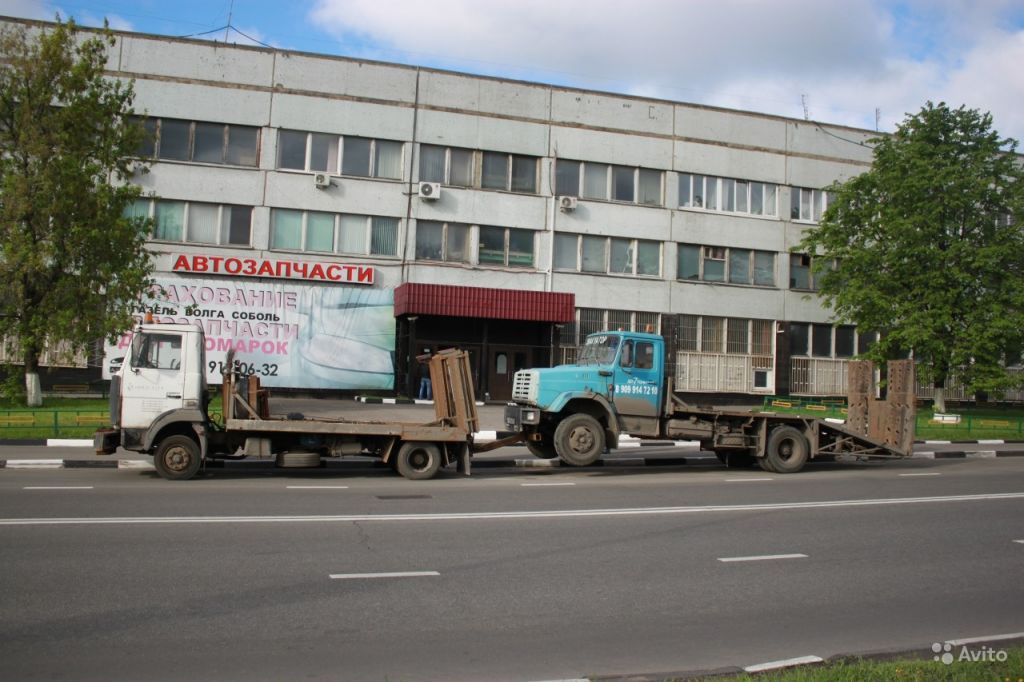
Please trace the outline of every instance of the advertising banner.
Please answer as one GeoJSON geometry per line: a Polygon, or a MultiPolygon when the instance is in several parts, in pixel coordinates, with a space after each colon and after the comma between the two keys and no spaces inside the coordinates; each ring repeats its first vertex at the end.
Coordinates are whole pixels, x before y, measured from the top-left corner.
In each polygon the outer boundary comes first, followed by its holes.
{"type": "MultiPolygon", "coordinates": [[[[157,322],[202,325],[206,338],[207,382],[221,384],[226,353],[232,348],[241,371],[259,376],[263,385],[271,387],[392,390],[394,385],[395,328],[393,291],[341,284],[185,277],[158,275],[156,285],[139,309],[140,315],[151,310],[157,322]]],[[[130,334],[123,335],[115,345],[107,344],[104,377],[109,376],[109,360],[126,356],[130,345],[130,334]]]]}

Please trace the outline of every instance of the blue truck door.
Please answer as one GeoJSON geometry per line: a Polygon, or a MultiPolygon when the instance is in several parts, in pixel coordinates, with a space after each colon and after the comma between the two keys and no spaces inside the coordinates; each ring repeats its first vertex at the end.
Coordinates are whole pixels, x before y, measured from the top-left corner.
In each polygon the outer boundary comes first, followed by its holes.
{"type": "Polygon", "coordinates": [[[662,376],[661,344],[649,339],[630,338],[623,342],[618,361],[614,371],[615,377],[613,398],[618,414],[626,416],[658,417],[660,413],[662,376]]]}

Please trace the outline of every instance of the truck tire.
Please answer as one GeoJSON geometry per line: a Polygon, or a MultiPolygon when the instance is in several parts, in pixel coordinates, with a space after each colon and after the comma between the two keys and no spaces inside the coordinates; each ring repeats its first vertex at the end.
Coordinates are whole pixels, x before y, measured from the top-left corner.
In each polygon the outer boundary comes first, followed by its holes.
{"type": "Polygon", "coordinates": [[[173,435],[163,440],[158,446],[154,454],[154,466],[161,477],[167,480],[186,480],[192,478],[199,470],[201,463],[201,456],[199,444],[189,436],[181,435],[173,435]]]}
{"type": "Polygon", "coordinates": [[[803,433],[799,430],[791,426],[779,426],[772,430],[768,440],[765,458],[771,469],[778,473],[794,473],[800,471],[806,463],[809,453],[809,445],[803,433]]]}
{"type": "Polygon", "coordinates": [[[439,448],[434,443],[410,441],[403,443],[397,455],[396,464],[396,470],[404,477],[411,480],[425,480],[435,477],[441,466],[441,456],[439,448]]]}
{"type": "Polygon", "coordinates": [[[530,453],[539,458],[544,459],[555,459],[558,455],[553,444],[548,438],[541,441],[526,441],[526,447],[530,453]]]}
{"type": "Polygon", "coordinates": [[[573,466],[587,466],[593,464],[605,450],[605,441],[604,430],[596,419],[587,414],[576,413],[567,417],[560,422],[555,430],[554,441],[554,447],[560,459],[567,464],[573,466]]]}

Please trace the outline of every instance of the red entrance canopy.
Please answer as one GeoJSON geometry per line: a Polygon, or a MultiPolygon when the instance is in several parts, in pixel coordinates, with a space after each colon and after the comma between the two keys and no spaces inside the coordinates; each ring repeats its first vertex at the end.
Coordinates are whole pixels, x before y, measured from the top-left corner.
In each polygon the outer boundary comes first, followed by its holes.
{"type": "Polygon", "coordinates": [[[525,291],[418,283],[405,283],[395,289],[394,304],[395,315],[425,315],[535,321],[563,323],[573,321],[575,316],[575,296],[571,293],[525,291]]]}

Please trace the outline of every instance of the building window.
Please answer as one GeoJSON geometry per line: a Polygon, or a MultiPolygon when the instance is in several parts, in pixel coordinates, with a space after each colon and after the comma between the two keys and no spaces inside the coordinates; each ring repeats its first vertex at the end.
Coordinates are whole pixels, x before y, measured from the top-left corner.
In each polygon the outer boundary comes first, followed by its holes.
{"type": "MultiPolygon", "coordinates": [[[[851,358],[858,354],[858,335],[854,326],[847,325],[834,326],[828,324],[792,322],[789,326],[789,339],[790,353],[794,356],[828,358],[851,358]]],[[[860,335],[861,352],[866,352],[875,335],[860,335]]]]}
{"type": "Polygon", "coordinates": [[[587,308],[578,308],[576,314],[578,322],[574,324],[567,324],[564,332],[560,337],[560,346],[576,346],[582,344],[588,335],[604,331],[631,331],[653,333],[659,333],[661,317],[659,313],[622,310],[611,310],[587,308]]]}
{"type": "Polygon", "coordinates": [[[728,354],[766,356],[772,355],[773,339],[775,326],[773,321],[769,320],[688,315],[679,315],[677,323],[677,344],[680,351],[710,354],[728,354]]]}
{"type": "Polygon", "coordinates": [[[734,248],[685,244],[679,244],[677,254],[678,260],[677,279],[771,287],[775,287],[775,254],[771,252],[734,248]]]}
{"type": "Polygon", "coordinates": [[[141,157],[154,158],[164,161],[178,161],[252,167],[258,166],[258,156],[260,131],[258,127],[219,123],[163,118],[148,118],[142,121],[146,134],[136,153],[141,157]]]}
{"type": "Polygon", "coordinates": [[[492,264],[523,268],[532,268],[534,264],[534,230],[488,226],[479,226],[478,264],[492,264]]]}
{"type": "Polygon", "coordinates": [[[663,205],[662,179],[664,175],[662,171],[644,168],[558,159],[556,165],[556,194],[599,200],[622,202],[659,206],[663,205]]]}
{"type": "Polygon", "coordinates": [[[482,153],[482,168],[481,187],[487,189],[493,189],[524,193],[536,193],[538,159],[533,157],[486,151],[482,153]]]}
{"type": "Polygon", "coordinates": [[[662,243],[657,241],[559,233],[555,238],[553,267],[559,270],[655,277],[661,277],[661,253],[662,243]]]}
{"type": "Polygon", "coordinates": [[[776,184],[683,173],[678,175],[679,185],[679,207],[684,208],[699,208],[707,210],[762,216],[778,216],[777,201],[778,188],[776,184]]]}
{"type": "Polygon", "coordinates": [[[390,217],[344,214],[284,209],[272,209],[271,248],[281,250],[384,256],[395,256],[397,252],[399,218],[390,217]]]}
{"type": "Polygon", "coordinates": [[[471,263],[469,243],[470,227],[464,224],[429,221],[417,221],[415,256],[417,260],[429,260],[446,262],[465,263],[471,263]]]}
{"type": "Polygon", "coordinates": [[[467,149],[421,144],[420,149],[420,160],[419,181],[436,182],[448,185],[463,187],[475,187],[533,194],[537,193],[538,157],[486,151],[479,152],[467,149]],[[478,178],[476,170],[479,166],[480,172],[478,178]]]}
{"type": "Polygon", "coordinates": [[[790,191],[791,199],[791,219],[810,222],[820,222],[822,215],[827,208],[832,198],[829,192],[823,190],[791,187],[790,191]]]}
{"type": "Polygon", "coordinates": [[[152,236],[153,240],[231,246],[249,246],[251,242],[252,207],[247,206],[166,200],[138,199],[125,213],[130,217],[144,217],[153,219],[154,227],[152,236]]]}
{"type": "MultiPolygon", "coordinates": [[[[806,254],[790,254],[790,289],[810,291],[817,291],[820,287],[820,276],[816,277],[813,268],[813,258],[806,254]]],[[[831,268],[835,270],[836,264],[833,260],[831,268]]]]}
{"type": "Polygon", "coordinates": [[[278,168],[305,171],[316,171],[350,176],[392,179],[402,179],[402,143],[395,141],[281,129],[278,138],[278,168]]]}

